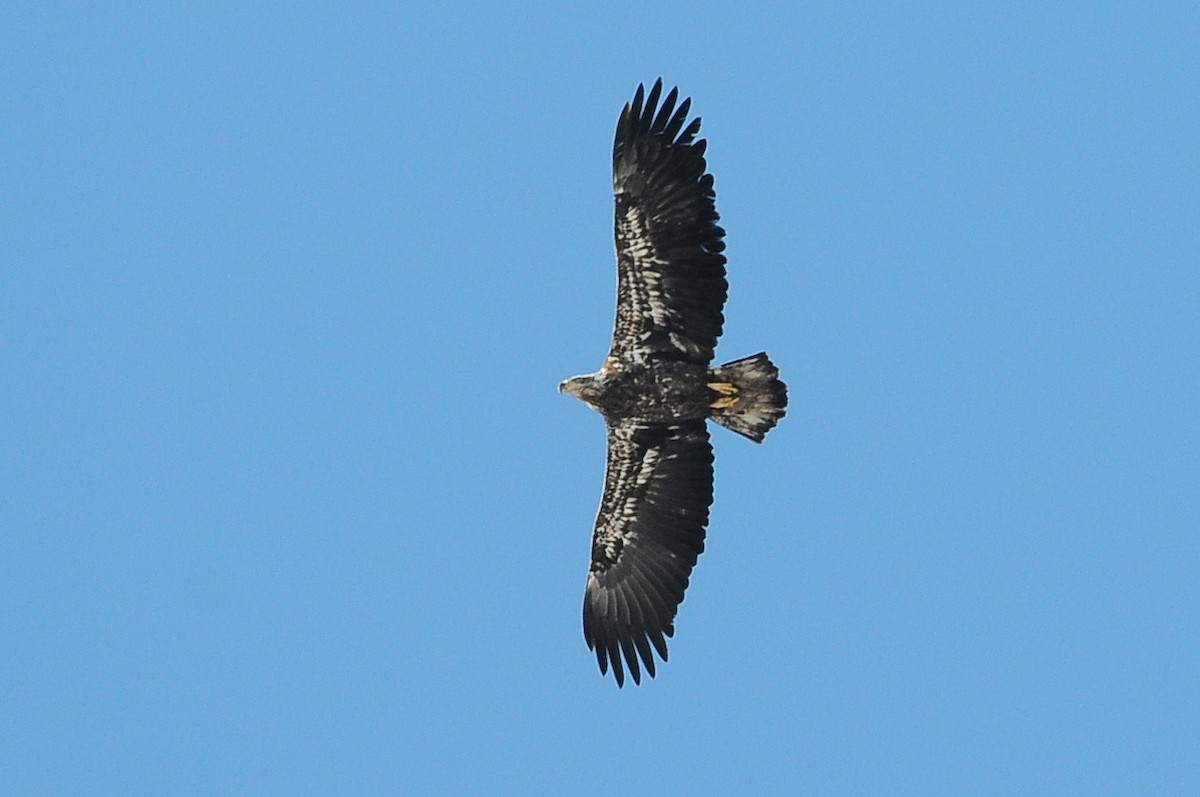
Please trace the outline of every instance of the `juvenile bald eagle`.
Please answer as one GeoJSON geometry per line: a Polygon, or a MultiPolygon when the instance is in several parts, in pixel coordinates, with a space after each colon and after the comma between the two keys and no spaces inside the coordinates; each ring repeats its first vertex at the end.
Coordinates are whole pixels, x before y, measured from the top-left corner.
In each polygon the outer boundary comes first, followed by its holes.
{"type": "Polygon", "coordinates": [[[765,352],[713,368],[714,347],[722,331],[726,288],[723,230],[718,224],[712,176],[706,172],[705,141],[696,139],[701,119],[687,120],[690,98],[676,105],[678,90],[673,88],[660,103],[662,79],[646,94],[642,85],[620,115],[614,145],[615,238],[618,272],[616,321],[610,353],[597,373],[569,378],[558,387],[602,413],[607,423],[607,463],[605,485],[595,525],[583,610],[584,636],[605,675],[610,664],[619,687],[625,682],[622,658],[636,684],[642,677],[638,659],[652,678],[656,673],[652,649],[666,662],[676,614],[703,545],[713,493],[713,456],[706,423],[708,418],[759,443],[786,411],[786,387],[765,352]]]}

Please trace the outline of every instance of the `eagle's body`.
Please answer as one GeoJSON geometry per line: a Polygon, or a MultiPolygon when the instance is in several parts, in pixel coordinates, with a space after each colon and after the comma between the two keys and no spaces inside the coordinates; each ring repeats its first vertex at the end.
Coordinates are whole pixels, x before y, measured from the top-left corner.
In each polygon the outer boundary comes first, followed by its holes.
{"type": "Polygon", "coordinates": [[[604,491],[596,521],[583,615],[585,637],[604,673],[611,662],[618,685],[624,684],[623,658],[635,682],[640,682],[639,661],[653,677],[655,664],[651,646],[665,662],[675,615],[704,542],[713,485],[713,458],[706,422],[709,418],[759,443],[786,411],[786,388],[765,353],[720,366],[710,365],[724,321],[722,311],[727,292],[723,231],[717,224],[712,177],[706,173],[705,141],[695,139],[701,120],[686,123],[690,99],[675,107],[678,90],[672,90],[659,106],[661,79],[646,96],[641,86],[620,117],[614,147],[615,232],[618,266],[618,302],[611,352],[598,373],[566,379],[559,388],[602,412],[608,427],[608,456],[604,491]]]}
{"type": "Polygon", "coordinates": [[[710,401],[705,385],[709,368],[689,362],[666,360],[652,363],[623,363],[611,361],[605,365],[600,376],[574,377],[564,388],[595,408],[606,417],[653,423],[663,423],[706,418],[711,412],[710,401]]]}

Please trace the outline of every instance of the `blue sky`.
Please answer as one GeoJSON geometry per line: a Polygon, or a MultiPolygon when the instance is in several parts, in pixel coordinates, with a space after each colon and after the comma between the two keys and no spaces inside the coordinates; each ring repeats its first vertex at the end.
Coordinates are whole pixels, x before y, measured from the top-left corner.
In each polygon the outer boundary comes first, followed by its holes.
{"type": "Polygon", "coordinates": [[[749,6],[612,2],[579,10],[560,4],[10,4],[0,15],[0,765],[3,794],[441,794],[1188,795],[1200,791],[1200,414],[1200,14],[1192,4],[868,4],[749,6]],[[599,674],[579,629],[582,592],[603,467],[602,419],[554,389],[562,377],[595,369],[607,349],[614,297],[609,162],[614,121],[638,83],[662,76],[692,98],[704,125],[731,262],[723,361],[768,349],[790,384],[791,413],[762,447],[715,429],[716,493],[709,538],[657,680],[621,690],[599,674]]]}

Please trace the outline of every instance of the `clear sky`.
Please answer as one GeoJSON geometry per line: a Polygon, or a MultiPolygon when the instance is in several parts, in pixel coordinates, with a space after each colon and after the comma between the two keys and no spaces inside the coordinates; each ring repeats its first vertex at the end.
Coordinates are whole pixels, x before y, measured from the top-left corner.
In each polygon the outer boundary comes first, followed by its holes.
{"type": "Polygon", "coordinates": [[[329,3],[45,3],[7,3],[0,21],[0,790],[13,795],[373,795],[415,794],[1200,795],[1200,13],[1194,3],[799,4],[329,3]],[[761,447],[715,427],[716,497],[708,541],[677,623],[670,661],[639,688],[602,678],[581,637],[580,606],[605,455],[601,417],[555,390],[562,377],[596,369],[608,347],[614,298],[609,160],[616,116],[639,83],[661,76],[690,96],[703,119],[731,263],[722,361],[767,349],[790,385],[791,412],[761,447]]]}

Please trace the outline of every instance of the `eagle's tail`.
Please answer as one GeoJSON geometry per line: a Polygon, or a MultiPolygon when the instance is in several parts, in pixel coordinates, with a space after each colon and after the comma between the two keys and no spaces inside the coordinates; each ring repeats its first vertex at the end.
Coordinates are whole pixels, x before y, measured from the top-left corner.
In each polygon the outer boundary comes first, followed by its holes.
{"type": "Polygon", "coordinates": [[[712,420],[761,444],[767,432],[785,415],[787,401],[787,387],[778,377],[779,371],[764,352],[713,368],[709,372],[709,388],[713,393],[712,420]]]}

